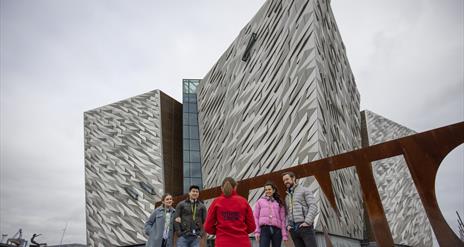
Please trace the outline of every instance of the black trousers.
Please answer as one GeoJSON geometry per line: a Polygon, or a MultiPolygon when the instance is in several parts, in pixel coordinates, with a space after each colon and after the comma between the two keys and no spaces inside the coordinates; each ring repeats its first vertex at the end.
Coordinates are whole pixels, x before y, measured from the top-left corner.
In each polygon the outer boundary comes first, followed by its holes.
{"type": "Polygon", "coordinates": [[[295,229],[293,228],[290,229],[290,234],[294,243],[295,247],[317,247],[315,233],[312,225],[307,227],[299,227],[295,229]]]}
{"type": "Polygon", "coordinates": [[[162,239],[162,243],[161,247],[166,247],[167,245],[167,240],[166,239],[162,239]]]}
{"type": "Polygon", "coordinates": [[[282,242],[282,233],[280,228],[273,226],[261,226],[261,230],[260,237],[259,246],[262,247],[270,247],[272,242],[272,247],[280,247],[282,242]]]}

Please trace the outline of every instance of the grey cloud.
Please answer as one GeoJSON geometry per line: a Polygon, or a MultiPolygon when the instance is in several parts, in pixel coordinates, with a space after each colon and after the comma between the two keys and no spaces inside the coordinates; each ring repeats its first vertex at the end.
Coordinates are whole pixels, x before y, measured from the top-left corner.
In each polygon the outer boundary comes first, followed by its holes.
{"type": "MultiPolygon", "coordinates": [[[[369,9],[376,8],[372,2],[366,1],[349,2],[353,8],[358,8],[362,12],[371,12],[363,16],[371,17],[370,24],[361,24],[372,28],[372,31],[345,25],[350,22],[342,11],[338,23],[343,36],[345,29],[350,30],[344,39],[348,51],[349,57],[362,97],[362,106],[377,112],[418,131],[439,127],[433,118],[429,118],[426,125],[417,123],[411,116],[418,117],[430,112],[425,106],[430,106],[429,99],[437,97],[436,93],[455,87],[456,83],[462,84],[464,77],[462,68],[464,51],[462,30],[464,25],[456,19],[462,19],[462,8],[456,7],[463,4],[456,1],[448,1],[444,5],[431,1],[408,1],[408,8],[403,9],[404,1],[390,1],[382,3],[383,12],[374,12],[369,9]],[[352,44],[365,44],[366,50],[352,44]],[[351,46],[357,51],[352,53],[351,46]]],[[[454,111],[452,119],[463,119],[462,110],[454,111]]],[[[336,15],[338,2],[333,1],[336,15]]],[[[453,95],[462,99],[462,95],[453,94],[453,95]]]]}

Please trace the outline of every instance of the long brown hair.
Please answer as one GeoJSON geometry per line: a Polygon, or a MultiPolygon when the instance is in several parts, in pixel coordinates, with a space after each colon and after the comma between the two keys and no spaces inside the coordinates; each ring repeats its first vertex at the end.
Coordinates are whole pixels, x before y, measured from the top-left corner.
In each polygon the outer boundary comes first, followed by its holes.
{"type": "Polygon", "coordinates": [[[273,188],[274,192],[272,196],[277,203],[278,203],[280,207],[285,207],[284,203],[280,197],[280,195],[279,195],[277,187],[274,182],[270,181],[267,181],[264,187],[269,186],[271,186],[273,188]]]}
{"type": "Polygon", "coordinates": [[[237,182],[231,177],[226,177],[223,181],[221,187],[222,190],[225,196],[227,197],[231,195],[233,190],[237,185],[237,182]]]}

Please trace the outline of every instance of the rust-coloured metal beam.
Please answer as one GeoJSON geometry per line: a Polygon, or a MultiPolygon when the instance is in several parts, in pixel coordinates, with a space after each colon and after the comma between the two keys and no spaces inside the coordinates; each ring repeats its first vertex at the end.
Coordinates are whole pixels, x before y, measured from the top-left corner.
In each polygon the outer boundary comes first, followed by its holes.
{"type": "Polygon", "coordinates": [[[406,161],[415,185],[417,189],[427,215],[440,246],[459,246],[458,243],[463,243],[455,234],[446,222],[439,208],[435,193],[435,181],[437,172],[441,162],[444,158],[452,149],[448,149],[449,151],[440,152],[440,149],[446,150],[446,146],[438,147],[437,153],[433,154],[426,151],[428,148],[432,148],[431,146],[427,146],[427,142],[417,142],[414,137],[403,141],[404,156],[406,161]]]}
{"type": "Polygon", "coordinates": [[[332,184],[330,176],[330,173],[328,169],[322,169],[316,172],[315,171],[314,176],[318,182],[321,188],[328,200],[338,217],[340,217],[340,213],[337,206],[334,193],[333,191],[332,184]]]}
{"type": "MultiPolygon", "coordinates": [[[[249,190],[262,187],[267,180],[272,180],[278,185],[282,184],[281,176],[282,172],[292,171],[300,178],[311,176],[315,176],[320,185],[323,192],[336,212],[338,211],[330,179],[329,172],[355,166],[359,177],[371,224],[377,243],[381,246],[392,246],[393,241],[380,200],[373,176],[370,162],[400,155],[404,155],[416,187],[440,246],[464,246],[463,242],[455,235],[444,219],[437,202],[435,194],[435,178],[441,162],[449,152],[464,142],[464,122],[454,124],[405,137],[356,150],[331,157],[298,165],[278,171],[239,181],[239,193],[247,197],[249,190]]],[[[214,198],[220,195],[220,186],[201,191],[200,199],[205,200],[214,198]]],[[[176,202],[182,200],[186,195],[173,198],[176,202]]],[[[284,189],[279,191],[283,193],[284,189]]]]}
{"type": "Polygon", "coordinates": [[[377,243],[381,246],[389,247],[394,245],[393,238],[385,215],[380,196],[378,192],[374,177],[372,170],[372,166],[370,162],[363,161],[356,165],[356,169],[360,182],[363,195],[364,201],[369,202],[366,204],[367,214],[368,214],[370,223],[373,229],[375,229],[374,234],[377,243]]]}

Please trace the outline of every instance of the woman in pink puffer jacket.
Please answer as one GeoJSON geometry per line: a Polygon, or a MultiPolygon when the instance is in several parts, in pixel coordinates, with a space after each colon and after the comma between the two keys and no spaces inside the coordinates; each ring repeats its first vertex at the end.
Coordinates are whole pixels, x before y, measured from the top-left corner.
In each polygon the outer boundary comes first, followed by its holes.
{"type": "Polygon", "coordinates": [[[280,198],[277,192],[277,188],[273,182],[269,181],[264,185],[264,196],[257,201],[254,208],[254,212],[253,212],[256,225],[255,236],[256,240],[259,241],[259,247],[268,247],[272,244],[273,247],[281,247],[282,240],[287,241],[287,233],[285,225],[285,209],[283,201],[280,198]]]}

